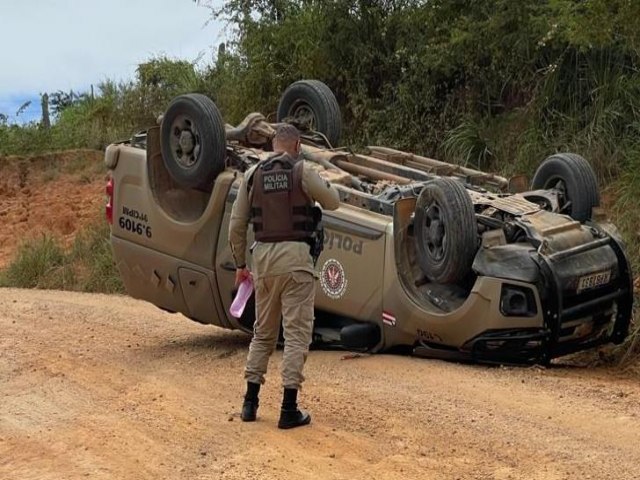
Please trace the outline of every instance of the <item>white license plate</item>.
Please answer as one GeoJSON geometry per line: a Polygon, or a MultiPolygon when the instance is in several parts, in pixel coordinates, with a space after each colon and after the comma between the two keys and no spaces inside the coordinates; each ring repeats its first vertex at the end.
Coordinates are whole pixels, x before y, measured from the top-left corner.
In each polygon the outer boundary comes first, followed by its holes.
{"type": "Polygon", "coordinates": [[[609,283],[611,276],[611,271],[605,271],[584,276],[580,278],[578,283],[577,292],[580,292],[584,290],[590,289],[609,283]]]}

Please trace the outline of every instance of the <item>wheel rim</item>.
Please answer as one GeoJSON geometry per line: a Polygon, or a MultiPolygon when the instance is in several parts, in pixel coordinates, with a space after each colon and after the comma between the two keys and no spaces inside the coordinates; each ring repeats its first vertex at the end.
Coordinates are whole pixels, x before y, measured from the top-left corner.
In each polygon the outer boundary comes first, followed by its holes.
{"type": "Polygon", "coordinates": [[[290,109],[289,108],[288,116],[294,119],[299,124],[307,126],[309,129],[314,130],[317,124],[317,121],[315,113],[309,104],[303,101],[299,101],[294,103],[290,109]]]}
{"type": "Polygon", "coordinates": [[[171,125],[171,131],[170,142],[171,152],[177,164],[184,169],[190,169],[198,162],[201,149],[201,138],[197,126],[189,116],[185,115],[178,115],[173,121],[171,125]]]}
{"type": "Polygon", "coordinates": [[[447,242],[447,235],[444,216],[442,210],[437,202],[433,202],[425,208],[425,220],[423,226],[424,237],[426,241],[426,249],[429,255],[437,262],[441,262],[445,257],[447,242]]]}

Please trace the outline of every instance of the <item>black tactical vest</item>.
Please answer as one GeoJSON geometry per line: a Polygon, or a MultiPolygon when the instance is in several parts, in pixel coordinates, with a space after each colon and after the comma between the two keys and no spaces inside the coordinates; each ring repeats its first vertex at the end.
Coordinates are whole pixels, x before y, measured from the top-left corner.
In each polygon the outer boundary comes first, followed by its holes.
{"type": "Polygon", "coordinates": [[[303,161],[294,162],[287,153],[275,155],[259,163],[250,180],[251,190],[251,222],[253,226],[256,241],[264,242],[297,241],[307,240],[314,231],[313,202],[302,189],[303,161]]]}

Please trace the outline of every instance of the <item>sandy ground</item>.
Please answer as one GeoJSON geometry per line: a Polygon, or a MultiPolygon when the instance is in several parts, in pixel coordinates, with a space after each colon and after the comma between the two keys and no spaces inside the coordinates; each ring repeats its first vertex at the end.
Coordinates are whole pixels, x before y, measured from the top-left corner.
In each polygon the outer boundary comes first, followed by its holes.
{"type": "Polygon", "coordinates": [[[640,386],[637,381],[606,370],[563,365],[548,369],[471,366],[382,354],[346,360],[342,352],[312,352],[307,363],[307,380],[300,402],[313,413],[312,425],[288,432],[276,429],[280,397],[278,370],[282,352],[274,354],[257,423],[243,423],[237,418],[243,390],[242,370],[248,344],[246,335],[196,324],[181,316],[164,313],[150,305],[124,297],[41,291],[0,290],[0,479],[325,479],[640,479],[640,386]]]}

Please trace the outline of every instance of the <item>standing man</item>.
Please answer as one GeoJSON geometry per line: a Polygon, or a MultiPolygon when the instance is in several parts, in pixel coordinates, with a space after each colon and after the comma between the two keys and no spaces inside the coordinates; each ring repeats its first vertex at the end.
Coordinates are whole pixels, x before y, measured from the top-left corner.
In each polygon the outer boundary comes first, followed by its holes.
{"type": "Polygon", "coordinates": [[[312,418],[307,412],[299,410],[297,404],[297,393],[304,379],[302,372],[312,338],[314,315],[315,277],[309,242],[315,227],[313,208],[317,200],[325,209],[335,210],[339,205],[339,193],[300,159],[300,138],[298,129],[285,123],[277,128],[273,141],[274,154],[247,171],[241,184],[231,214],[229,237],[236,266],[236,286],[250,275],[245,258],[248,223],[252,222],[256,243],[252,251],[252,264],[256,298],[256,319],[245,370],[247,385],[241,416],[243,421],[255,421],[259,403],[258,394],[266,373],[269,359],[276,346],[282,317],[284,333],[284,349],[282,365],[282,376],[284,392],[278,428],[288,429],[308,424],[312,418]]]}

